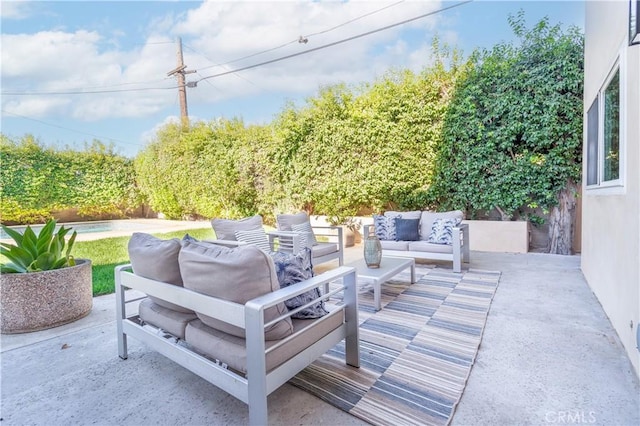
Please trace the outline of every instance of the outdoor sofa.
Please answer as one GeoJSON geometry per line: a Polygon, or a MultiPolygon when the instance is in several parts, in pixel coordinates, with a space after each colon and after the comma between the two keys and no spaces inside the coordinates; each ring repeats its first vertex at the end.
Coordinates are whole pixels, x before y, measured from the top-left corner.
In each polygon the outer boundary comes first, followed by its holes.
{"type": "Polygon", "coordinates": [[[359,348],[356,277],[354,268],[341,267],[282,288],[274,264],[289,261],[287,268],[294,268],[296,260],[281,258],[293,255],[279,253],[275,258],[252,245],[232,247],[217,244],[185,240],[160,240],[150,235],[135,233],[128,244],[131,264],[115,267],[118,349],[120,358],[127,359],[127,338],[131,336],[249,405],[249,424],[264,425],[268,423],[267,396],[317,358],[345,339],[345,360],[350,365],[359,367],[359,348]],[[144,299],[128,297],[127,289],[134,289],[145,294],[144,299]],[[137,314],[126,305],[140,300],[137,314]],[[332,282],[330,293],[319,291],[332,282]],[[334,295],[339,302],[325,302],[334,295]]]}
{"type": "Polygon", "coordinates": [[[388,211],[381,215],[374,215],[374,225],[364,225],[364,235],[365,239],[374,232],[382,244],[382,256],[409,257],[417,259],[448,260],[453,261],[453,272],[461,272],[461,262],[470,262],[469,239],[469,232],[468,225],[461,223],[464,217],[462,210],[442,212],[420,211],[388,211]]]}

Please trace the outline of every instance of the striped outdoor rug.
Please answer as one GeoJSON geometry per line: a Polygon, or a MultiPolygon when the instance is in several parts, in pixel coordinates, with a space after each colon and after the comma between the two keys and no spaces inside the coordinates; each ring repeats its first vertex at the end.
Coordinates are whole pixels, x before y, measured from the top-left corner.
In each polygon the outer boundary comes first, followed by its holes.
{"type": "Polygon", "coordinates": [[[359,295],[361,368],[346,366],[344,362],[344,345],[340,344],[293,378],[290,383],[365,421],[375,425],[448,425],[462,394],[479,346],[489,308],[500,277],[500,272],[477,270],[470,270],[455,274],[450,270],[416,265],[417,282],[410,286],[408,273],[401,274],[382,286],[382,309],[376,313],[373,308],[373,290],[364,286],[359,295]]]}

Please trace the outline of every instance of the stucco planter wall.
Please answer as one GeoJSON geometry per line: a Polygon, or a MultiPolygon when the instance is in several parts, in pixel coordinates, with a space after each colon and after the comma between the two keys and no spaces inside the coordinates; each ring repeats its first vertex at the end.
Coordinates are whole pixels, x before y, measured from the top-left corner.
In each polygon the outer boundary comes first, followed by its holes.
{"type": "Polygon", "coordinates": [[[92,276],[91,261],[87,259],[76,259],[76,266],[54,270],[22,274],[1,274],[0,279],[0,328],[2,334],[7,334],[37,331],[58,326],[72,322],[89,314],[91,310],[93,301],[92,294],[92,276]]]}

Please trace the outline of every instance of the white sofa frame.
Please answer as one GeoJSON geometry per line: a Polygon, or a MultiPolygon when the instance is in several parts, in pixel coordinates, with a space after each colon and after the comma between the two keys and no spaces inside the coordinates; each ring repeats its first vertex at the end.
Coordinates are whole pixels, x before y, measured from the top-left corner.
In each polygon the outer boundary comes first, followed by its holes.
{"type": "Polygon", "coordinates": [[[243,305],[216,298],[181,287],[140,277],[132,273],[130,264],[115,267],[118,349],[120,358],[127,359],[127,337],[131,336],[143,342],[155,350],[247,404],[249,408],[249,424],[254,425],[266,425],[268,419],[267,396],[319,357],[344,339],[346,350],[346,363],[357,368],[360,361],[356,279],[355,268],[341,267],[321,274],[310,279],[256,298],[243,305]],[[245,329],[246,335],[246,377],[222,366],[208,358],[198,354],[179,342],[176,337],[144,326],[135,314],[127,314],[126,304],[140,299],[126,300],[125,289],[133,289],[160,298],[245,329]],[[343,300],[327,315],[314,321],[323,321],[343,311],[345,320],[340,326],[299,353],[270,371],[266,371],[266,354],[295,337],[295,334],[279,341],[275,346],[265,350],[264,328],[318,301],[317,299],[265,324],[264,317],[265,309],[314,288],[323,286],[342,278],[342,285],[332,285],[332,291],[320,297],[326,299],[339,292],[343,292],[343,300]]]}
{"type": "MultiPolygon", "coordinates": [[[[469,231],[468,224],[461,224],[452,228],[452,253],[417,251],[402,250],[382,249],[382,256],[404,257],[408,257],[416,259],[439,260],[448,260],[453,262],[453,272],[461,273],[461,265],[463,261],[467,263],[470,262],[469,235],[469,231]]],[[[368,238],[373,229],[374,225],[364,225],[364,239],[368,238]]]]}

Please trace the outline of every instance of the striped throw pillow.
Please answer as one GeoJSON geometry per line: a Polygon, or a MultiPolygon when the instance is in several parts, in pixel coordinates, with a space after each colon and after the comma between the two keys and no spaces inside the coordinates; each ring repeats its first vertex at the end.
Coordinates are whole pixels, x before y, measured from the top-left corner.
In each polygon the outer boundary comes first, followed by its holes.
{"type": "Polygon", "coordinates": [[[317,245],[317,241],[313,232],[313,230],[309,222],[305,222],[300,224],[291,224],[292,231],[299,233],[301,238],[301,243],[303,247],[309,247],[317,245]]]}
{"type": "Polygon", "coordinates": [[[257,246],[259,248],[268,254],[270,251],[270,247],[269,243],[268,238],[263,228],[258,229],[248,230],[239,230],[235,231],[236,240],[242,242],[257,246]]]}

